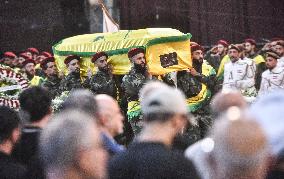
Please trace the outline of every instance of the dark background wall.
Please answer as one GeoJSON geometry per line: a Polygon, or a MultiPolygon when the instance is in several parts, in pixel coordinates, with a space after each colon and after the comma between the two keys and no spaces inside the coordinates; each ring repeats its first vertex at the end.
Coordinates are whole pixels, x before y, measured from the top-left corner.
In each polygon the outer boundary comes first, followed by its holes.
{"type": "MultiPolygon", "coordinates": [[[[241,42],[244,38],[251,37],[256,38],[260,43],[262,39],[269,39],[273,37],[284,36],[284,0],[181,0],[113,0],[113,10],[119,10],[120,18],[116,17],[113,18],[120,21],[121,29],[135,29],[151,27],[170,27],[178,29],[183,32],[190,32],[193,36],[192,40],[199,42],[203,45],[212,45],[219,39],[226,39],[231,42],[241,42]]],[[[101,32],[100,20],[102,16],[97,14],[101,13],[100,9],[95,8],[96,12],[91,15],[94,9],[88,7],[87,0],[0,0],[0,53],[9,50],[18,51],[23,50],[29,47],[36,47],[42,50],[51,50],[51,46],[55,43],[64,38],[75,35],[93,32],[101,32]]]]}
{"type": "Polygon", "coordinates": [[[87,18],[85,14],[84,0],[0,0],[0,26],[1,24],[0,33],[0,52],[9,50],[16,51],[20,51],[30,47],[36,47],[42,50],[46,50],[51,51],[51,46],[63,38],[78,34],[89,33],[89,26],[87,18]]]}
{"type": "Polygon", "coordinates": [[[151,27],[169,27],[176,28],[183,32],[189,32],[193,35],[192,39],[204,45],[212,45],[219,39],[225,39],[231,42],[241,42],[244,38],[251,37],[256,39],[261,43],[263,38],[268,39],[279,36],[284,37],[284,0],[134,0],[120,0],[120,21],[122,29],[133,29],[151,27]]]}

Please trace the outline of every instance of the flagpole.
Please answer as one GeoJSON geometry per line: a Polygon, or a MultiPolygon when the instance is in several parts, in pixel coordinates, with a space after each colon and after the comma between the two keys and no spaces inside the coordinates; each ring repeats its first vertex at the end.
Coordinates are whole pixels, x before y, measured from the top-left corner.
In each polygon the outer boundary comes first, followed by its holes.
{"type": "Polygon", "coordinates": [[[105,13],[112,22],[114,24],[117,26],[118,30],[120,29],[119,26],[119,24],[115,22],[113,18],[112,18],[110,14],[103,3],[102,0],[98,0],[98,2],[101,7],[102,11],[106,12],[105,13]]]}

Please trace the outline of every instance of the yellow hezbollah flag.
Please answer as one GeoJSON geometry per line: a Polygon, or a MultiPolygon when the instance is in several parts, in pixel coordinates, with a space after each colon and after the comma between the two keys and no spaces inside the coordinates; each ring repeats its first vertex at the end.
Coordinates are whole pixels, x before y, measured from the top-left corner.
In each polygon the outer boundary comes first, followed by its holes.
{"type": "Polygon", "coordinates": [[[144,48],[146,51],[146,59],[149,64],[148,66],[150,73],[157,74],[162,74],[173,71],[177,71],[186,69],[191,67],[190,48],[190,42],[191,34],[185,34],[175,29],[167,28],[147,28],[149,29],[129,30],[120,30],[119,32],[107,33],[100,33],[80,35],[64,39],[53,46],[53,51],[59,70],[66,72],[66,68],[63,60],[69,55],[78,55],[82,57],[81,66],[81,75],[86,77],[88,68],[94,70],[94,66],[91,62],[91,56],[100,51],[105,51],[109,57],[108,61],[113,66],[113,74],[125,74],[129,72],[131,65],[127,55],[129,49],[137,47],[144,48]]]}

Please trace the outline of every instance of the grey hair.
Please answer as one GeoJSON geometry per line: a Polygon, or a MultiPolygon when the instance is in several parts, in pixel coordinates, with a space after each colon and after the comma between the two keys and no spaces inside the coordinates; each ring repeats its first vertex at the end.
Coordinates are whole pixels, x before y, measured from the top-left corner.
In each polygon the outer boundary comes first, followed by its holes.
{"type": "Polygon", "coordinates": [[[63,110],[74,109],[80,110],[85,112],[94,117],[95,116],[97,116],[97,104],[94,96],[89,90],[83,89],[77,89],[73,91],[72,91],[65,101],[63,102],[62,107],[63,110]]]}
{"type": "Polygon", "coordinates": [[[229,116],[228,112],[220,116],[213,127],[211,131],[211,135],[213,139],[214,143],[214,148],[212,154],[216,162],[220,166],[219,171],[221,173],[226,177],[227,174],[232,175],[236,174],[245,175],[246,172],[251,172],[263,163],[268,156],[268,150],[266,140],[263,131],[258,124],[254,121],[246,114],[240,113],[239,117],[233,116],[229,116]],[[243,149],[235,149],[232,141],[229,140],[236,140],[235,145],[239,146],[247,144],[251,144],[249,146],[255,152],[251,153],[241,153],[244,151],[238,151],[243,149]],[[232,126],[236,126],[239,130],[240,126],[244,127],[244,131],[238,130],[239,134],[236,134],[237,129],[232,134],[232,126]],[[264,139],[264,142],[259,145],[251,142],[254,138],[258,142],[264,139]],[[235,134],[237,135],[232,138],[227,136],[233,135],[235,134]],[[261,131],[260,135],[257,133],[261,131]],[[247,137],[245,134],[249,133],[247,137]],[[256,129],[252,130],[249,129],[256,129]]]}
{"type": "Polygon", "coordinates": [[[90,138],[92,127],[95,127],[95,123],[90,116],[82,112],[76,111],[69,111],[64,111],[56,115],[42,132],[40,139],[40,147],[39,145],[40,153],[40,158],[44,165],[45,169],[63,169],[73,164],[77,159],[79,150],[90,147],[94,139],[90,138]]]}

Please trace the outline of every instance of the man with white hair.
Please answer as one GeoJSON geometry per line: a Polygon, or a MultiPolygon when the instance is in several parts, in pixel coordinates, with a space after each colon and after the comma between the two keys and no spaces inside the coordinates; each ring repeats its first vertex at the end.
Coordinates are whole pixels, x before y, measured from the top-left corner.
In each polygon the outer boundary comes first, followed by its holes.
{"type": "Polygon", "coordinates": [[[144,123],[144,127],[134,143],[130,145],[127,151],[114,157],[111,161],[109,167],[109,174],[110,178],[199,178],[191,162],[186,160],[182,155],[175,153],[171,150],[171,146],[175,137],[178,133],[182,132],[188,121],[188,114],[184,95],[178,90],[167,86],[166,88],[156,89],[148,95],[141,99],[141,105],[144,123]]]}
{"type": "MultiPolygon", "coordinates": [[[[230,108],[224,116],[223,116],[216,122],[211,131],[211,147],[209,139],[209,146],[207,145],[208,158],[210,167],[211,174],[211,178],[223,178],[240,179],[238,178],[247,179],[253,178],[256,179],[261,179],[265,178],[267,169],[268,156],[268,148],[266,139],[265,134],[260,125],[259,125],[248,116],[244,116],[239,109],[235,108],[230,108]]],[[[206,147],[203,148],[206,150],[206,147]]]]}
{"type": "Polygon", "coordinates": [[[92,118],[84,113],[76,111],[65,111],[53,118],[53,119],[43,131],[40,140],[40,152],[43,162],[47,178],[50,179],[55,178],[59,179],[68,178],[106,178],[106,168],[107,152],[103,149],[98,130],[92,118]]]}
{"type": "Polygon", "coordinates": [[[100,94],[95,96],[95,99],[98,105],[98,107],[97,124],[101,132],[101,135],[105,149],[107,150],[110,155],[114,155],[120,153],[124,151],[124,147],[118,144],[117,143],[114,139],[116,136],[123,133],[123,122],[124,118],[122,114],[118,104],[116,100],[114,100],[111,96],[104,94],[100,94]]]}

